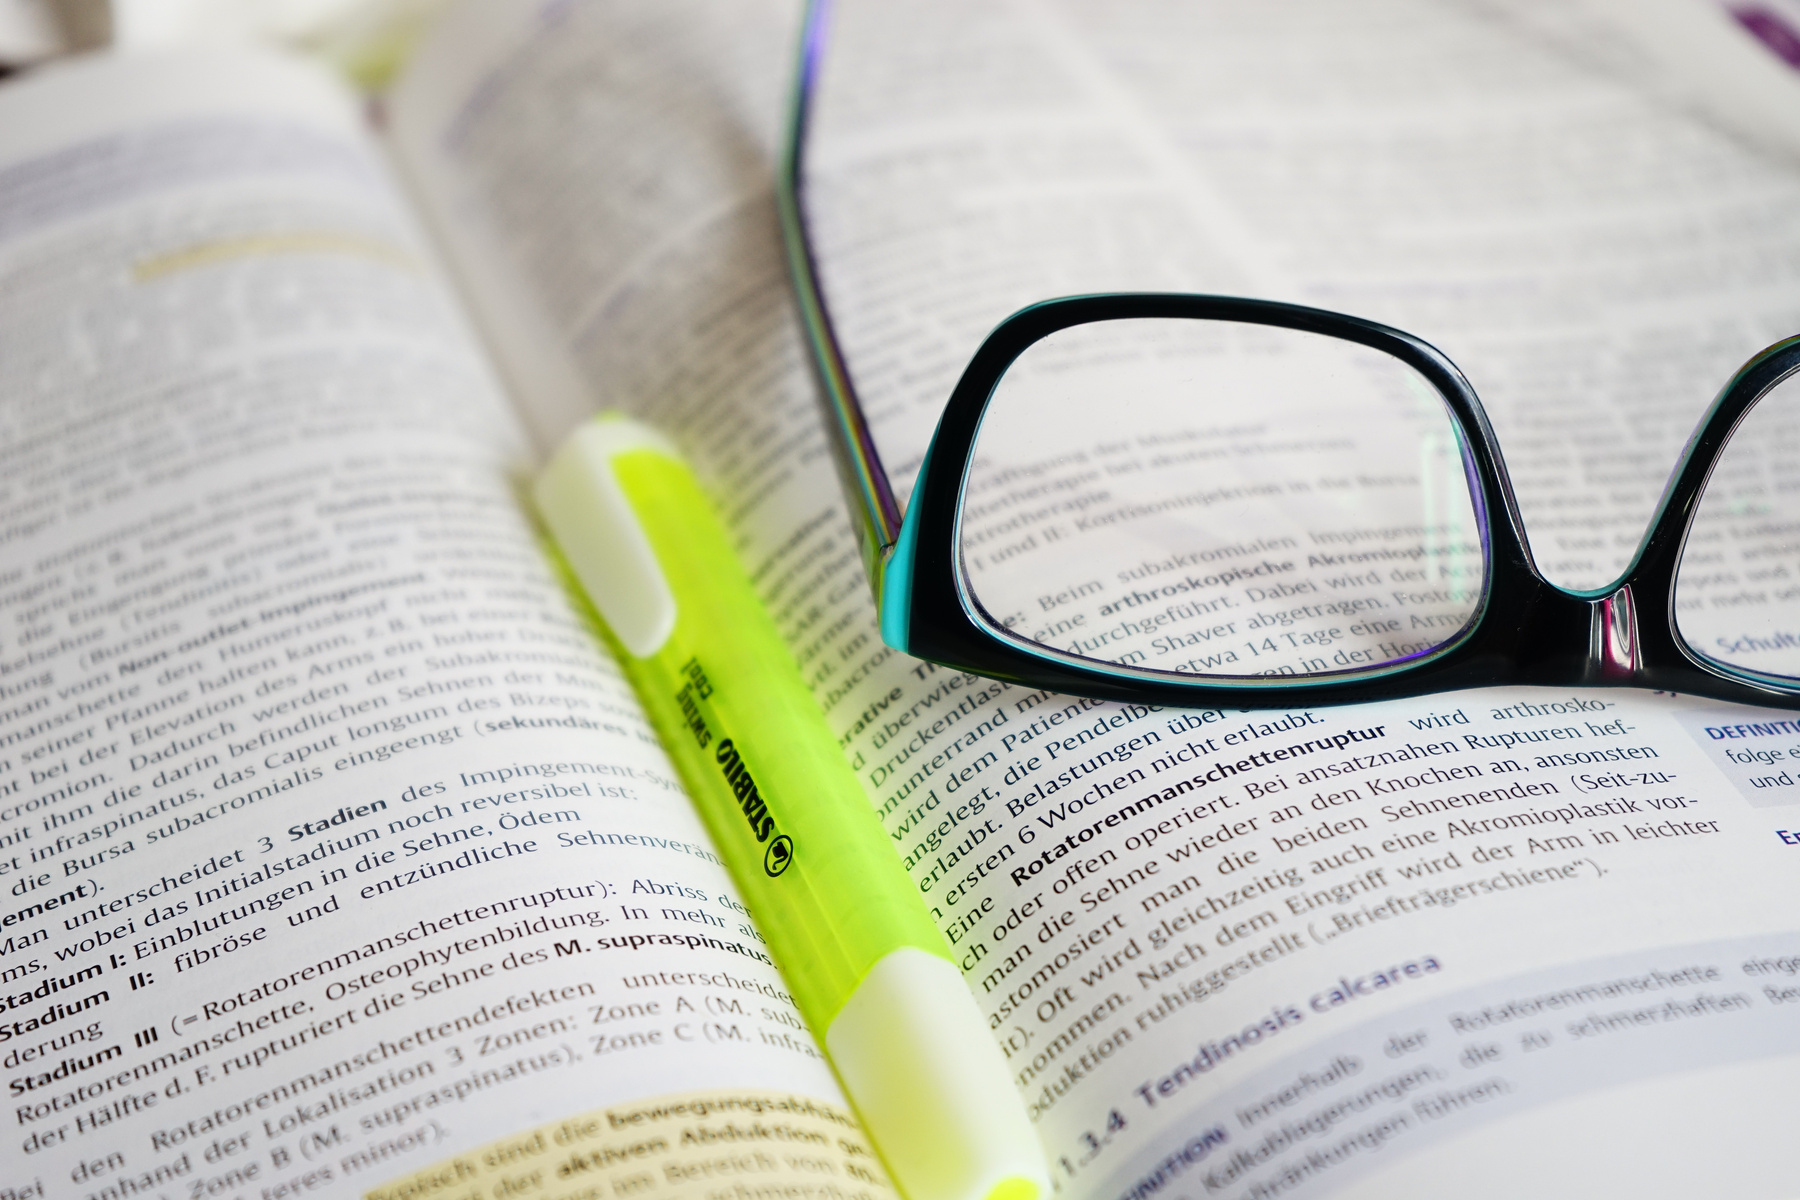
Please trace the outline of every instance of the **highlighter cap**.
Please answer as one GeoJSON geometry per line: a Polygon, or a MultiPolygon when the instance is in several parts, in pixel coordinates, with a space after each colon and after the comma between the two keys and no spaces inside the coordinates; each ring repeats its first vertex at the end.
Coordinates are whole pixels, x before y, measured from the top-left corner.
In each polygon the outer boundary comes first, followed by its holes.
{"type": "Polygon", "coordinates": [[[1036,1200],[1051,1191],[1043,1151],[995,1042],[956,965],[909,946],[889,953],[873,967],[825,1033],[826,1049],[907,1200],[1036,1200]]]}
{"type": "Polygon", "coordinates": [[[570,435],[536,481],[533,498],[550,525],[559,547],[586,593],[620,644],[636,658],[649,657],[669,639],[677,621],[677,606],[670,583],[612,465],[616,456],[647,448],[679,461],[679,452],[662,434],[621,414],[608,414],[584,423],[570,435]]]}

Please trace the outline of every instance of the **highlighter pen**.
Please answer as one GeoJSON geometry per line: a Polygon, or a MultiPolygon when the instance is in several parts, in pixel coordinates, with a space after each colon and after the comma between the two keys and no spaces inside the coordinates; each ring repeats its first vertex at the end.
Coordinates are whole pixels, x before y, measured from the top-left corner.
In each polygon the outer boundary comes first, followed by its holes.
{"type": "Polygon", "coordinates": [[[667,439],[630,418],[607,413],[584,424],[563,443],[535,483],[534,499],[562,555],[608,627],[620,659],[808,1023],[820,1042],[906,1200],[1037,1200],[1051,1191],[1044,1154],[981,1011],[773,621],[763,607],[694,475],[667,439]]]}

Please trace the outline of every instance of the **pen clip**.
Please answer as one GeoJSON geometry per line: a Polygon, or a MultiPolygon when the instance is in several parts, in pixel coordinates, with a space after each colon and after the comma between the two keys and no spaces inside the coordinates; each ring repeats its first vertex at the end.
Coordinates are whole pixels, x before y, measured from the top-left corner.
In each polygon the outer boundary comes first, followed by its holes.
{"type": "Polygon", "coordinates": [[[539,476],[533,491],[534,499],[560,549],[587,594],[625,650],[638,659],[655,653],[672,634],[678,611],[667,578],[612,466],[615,456],[648,449],[679,460],[679,454],[659,432],[622,414],[610,412],[583,423],[563,442],[539,476]]]}

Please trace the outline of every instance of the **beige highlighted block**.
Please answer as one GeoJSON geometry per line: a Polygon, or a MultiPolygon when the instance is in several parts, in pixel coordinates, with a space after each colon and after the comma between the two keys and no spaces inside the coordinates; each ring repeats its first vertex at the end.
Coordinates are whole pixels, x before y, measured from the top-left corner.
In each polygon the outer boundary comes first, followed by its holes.
{"type": "Polygon", "coordinates": [[[898,1200],[859,1123],[844,1108],[775,1091],[691,1092],[621,1105],[550,1123],[457,1155],[365,1193],[365,1200],[898,1200]]]}

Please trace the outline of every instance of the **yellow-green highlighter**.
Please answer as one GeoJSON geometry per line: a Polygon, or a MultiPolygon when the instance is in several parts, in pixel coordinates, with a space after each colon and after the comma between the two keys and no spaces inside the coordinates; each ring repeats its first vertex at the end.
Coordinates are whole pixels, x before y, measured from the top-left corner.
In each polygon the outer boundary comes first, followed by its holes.
{"type": "Polygon", "coordinates": [[[623,663],[809,1025],[820,1040],[900,1190],[910,1200],[1035,1200],[1051,1191],[1044,1155],[985,1020],[780,635],[755,593],[707,499],[676,449],[657,432],[624,416],[607,414],[587,422],[564,442],[536,482],[535,501],[568,564],[610,629],[623,663]]]}

